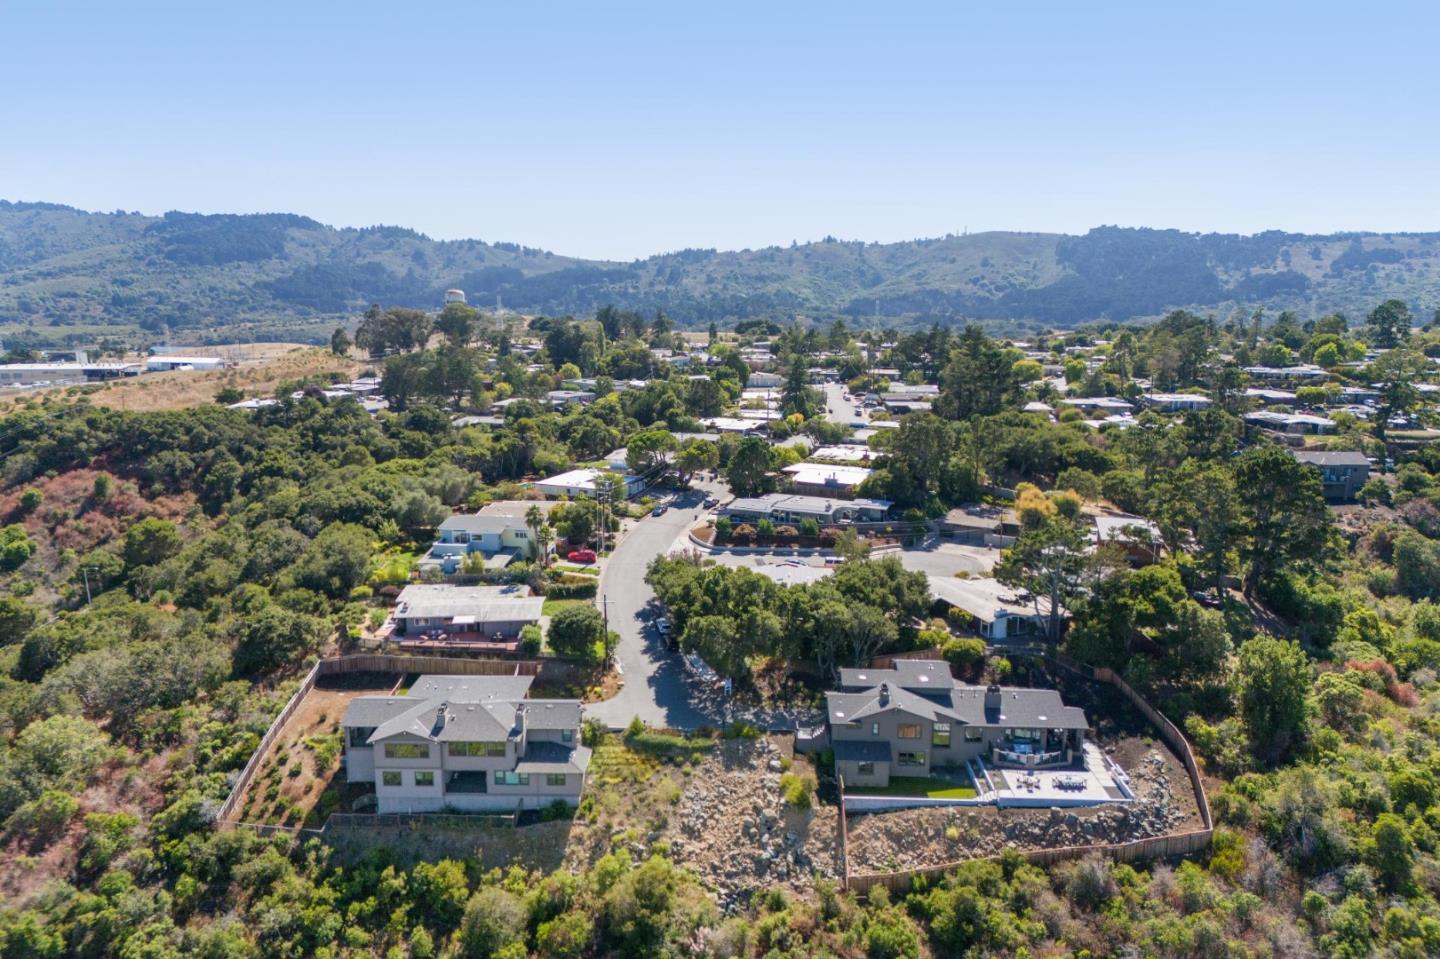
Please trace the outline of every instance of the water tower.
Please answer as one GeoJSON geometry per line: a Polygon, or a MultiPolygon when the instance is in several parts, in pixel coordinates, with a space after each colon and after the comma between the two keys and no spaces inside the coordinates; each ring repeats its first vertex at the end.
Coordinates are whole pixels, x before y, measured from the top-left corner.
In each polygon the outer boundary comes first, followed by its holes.
{"type": "Polygon", "coordinates": [[[444,303],[448,305],[453,303],[466,304],[466,296],[463,290],[457,289],[448,289],[444,295],[444,303]]]}

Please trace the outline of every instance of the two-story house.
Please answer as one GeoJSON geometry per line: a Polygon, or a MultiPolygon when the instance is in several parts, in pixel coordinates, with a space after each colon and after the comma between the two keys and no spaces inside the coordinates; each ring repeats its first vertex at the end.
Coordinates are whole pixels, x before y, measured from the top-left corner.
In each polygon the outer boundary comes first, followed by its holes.
{"type": "Polygon", "coordinates": [[[1298,461],[1316,468],[1321,475],[1322,493],[1327,500],[1344,501],[1354,500],[1369,477],[1370,462],[1363,453],[1352,451],[1332,451],[1296,450],[1292,453],[1298,461]]]}
{"type": "Polygon", "coordinates": [[[438,526],[436,539],[420,565],[438,565],[445,574],[458,571],[465,557],[473,553],[483,553],[487,558],[487,565],[504,565],[512,559],[535,559],[536,547],[532,531],[522,517],[481,514],[452,514],[438,526]]]}
{"type": "Polygon", "coordinates": [[[467,811],[538,809],[560,800],[577,806],[592,752],[580,743],[580,701],[526,699],[532,677],[423,675],[404,696],[360,696],[352,700],[342,718],[346,777],[349,782],[374,782],[379,813],[433,812],[448,808],[467,811]]]}
{"type": "Polygon", "coordinates": [[[960,767],[977,758],[991,765],[1025,768],[1059,768],[1084,761],[1084,741],[1088,726],[1083,710],[1064,705],[1056,690],[967,685],[955,681],[946,662],[927,660],[897,660],[891,669],[842,669],[840,689],[827,693],[827,739],[834,754],[836,770],[848,786],[887,787],[891,776],[927,777],[935,768],[960,767]]]}

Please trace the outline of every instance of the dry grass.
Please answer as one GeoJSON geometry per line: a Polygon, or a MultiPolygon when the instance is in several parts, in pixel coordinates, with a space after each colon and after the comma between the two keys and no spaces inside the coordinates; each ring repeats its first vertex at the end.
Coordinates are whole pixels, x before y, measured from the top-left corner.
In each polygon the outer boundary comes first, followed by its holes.
{"type": "Polygon", "coordinates": [[[346,357],[337,357],[327,349],[287,343],[258,343],[232,347],[196,348],[195,353],[239,359],[236,367],[219,371],[157,373],[101,385],[61,387],[24,393],[0,402],[0,415],[10,412],[29,399],[47,397],[65,400],[87,397],[96,406],[135,411],[171,410],[213,403],[215,395],[221,388],[232,387],[243,391],[247,397],[272,395],[279,383],[337,372],[347,379],[357,376],[365,364],[346,357]]]}
{"type": "Polygon", "coordinates": [[[339,770],[340,740],[340,720],[349,702],[357,696],[389,693],[392,684],[388,678],[378,679],[373,686],[348,686],[342,689],[313,688],[286,724],[260,763],[237,807],[242,821],[300,826],[316,811],[312,825],[317,825],[330,810],[316,810],[317,804],[339,770]],[[327,740],[332,741],[328,752],[323,746],[327,740]]]}

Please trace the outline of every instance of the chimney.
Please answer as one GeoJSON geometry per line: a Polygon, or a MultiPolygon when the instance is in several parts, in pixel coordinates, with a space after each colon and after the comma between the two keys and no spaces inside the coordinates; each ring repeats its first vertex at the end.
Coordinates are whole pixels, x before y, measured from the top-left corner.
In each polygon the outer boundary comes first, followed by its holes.
{"type": "Polygon", "coordinates": [[[890,697],[890,692],[888,683],[882,683],[879,690],[879,702],[881,706],[889,705],[890,697]]]}
{"type": "Polygon", "coordinates": [[[515,729],[518,735],[524,736],[526,725],[526,708],[523,703],[517,704],[515,712],[515,729]]]}
{"type": "Polygon", "coordinates": [[[996,684],[992,684],[987,687],[985,695],[984,706],[987,712],[992,710],[999,711],[1002,706],[1002,695],[1000,687],[996,684]]]}

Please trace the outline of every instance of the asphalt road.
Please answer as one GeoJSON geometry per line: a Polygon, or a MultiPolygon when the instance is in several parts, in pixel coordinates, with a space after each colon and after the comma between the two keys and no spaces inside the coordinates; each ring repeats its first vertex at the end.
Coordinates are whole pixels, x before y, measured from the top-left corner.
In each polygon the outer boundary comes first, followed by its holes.
{"type": "Polygon", "coordinates": [[[823,386],[827,407],[827,418],[834,422],[849,425],[855,421],[866,420],[859,403],[844,398],[845,388],[843,384],[837,383],[830,383],[823,386]]]}
{"type": "Polygon", "coordinates": [[[610,628],[620,634],[616,654],[624,685],[614,698],[585,707],[585,717],[599,719],[612,728],[625,727],[636,715],[650,725],[685,729],[717,721],[698,708],[679,654],[669,650],[651,621],[651,611],[647,606],[654,594],[643,578],[650,559],[668,551],[686,529],[699,523],[707,511],[701,505],[706,495],[724,490],[719,484],[696,484],[696,489],[670,500],[671,507],[663,516],[642,518],[625,536],[603,566],[600,581],[600,601],[607,612],[610,628]]]}

